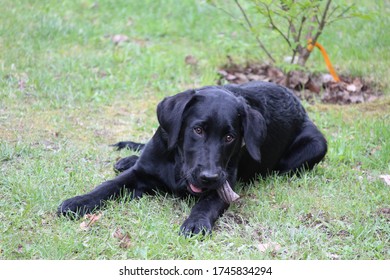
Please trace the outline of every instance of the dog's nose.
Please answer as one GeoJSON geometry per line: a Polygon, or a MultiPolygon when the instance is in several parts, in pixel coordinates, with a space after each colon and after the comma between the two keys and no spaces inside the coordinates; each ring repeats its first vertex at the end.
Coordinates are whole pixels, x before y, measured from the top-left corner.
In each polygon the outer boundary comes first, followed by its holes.
{"type": "Polygon", "coordinates": [[[220,177],[219,173],[217,173],[209,171],[203,171],[199,174],[200,180],[204,183],[212,183],[218,180],[220,177]]]}

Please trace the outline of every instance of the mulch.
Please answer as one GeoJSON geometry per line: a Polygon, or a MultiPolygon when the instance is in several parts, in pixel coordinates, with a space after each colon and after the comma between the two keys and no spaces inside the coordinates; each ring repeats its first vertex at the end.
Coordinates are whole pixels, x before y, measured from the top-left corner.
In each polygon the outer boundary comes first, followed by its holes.
{"type": "Polygon", "coordinates": [[[230,60],[227,64],[221,67],[218,72],[219,76],[218,84],[233,83],[238,84],[253,81],[267,81],[276,83],[287,87],[294,91],[297,96],[301,99],[313,103],[318,102],[345,105],[370,102],[379,98],[382,94],[376,87],[372,81],[359,77],[353,77],[344,75],[340,75],[340,82],[335,82],[332,76],[327,73],[310,73],[296,70],[291,71],[287,74],[280,69],[272,65],[256,63],[247,63],[243,65],[236,64],[230,60]]]}

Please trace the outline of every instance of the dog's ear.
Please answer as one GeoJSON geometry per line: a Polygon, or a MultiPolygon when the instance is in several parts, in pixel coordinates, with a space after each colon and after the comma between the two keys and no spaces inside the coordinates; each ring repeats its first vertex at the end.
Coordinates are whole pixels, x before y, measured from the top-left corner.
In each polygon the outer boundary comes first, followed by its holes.
{"type": "Polygon", "coordinates": [[[250,106],[245,103],[242,111],[241,116],[244,138],[246,148],[250,155],[253,159],[259,162],[261,161],[261,157],[260,148],[266,136],[267,128],[265,120],[261,113],[256,110],[250,108],[250,106]]]}
{"type": "Polygon", "coordinates": [[[167,97],[160,102],[157,107],[157,115],[160,126],[167,134],[168,138],[168,149],[171,150],[177,143],[183,119],[183,114],[187,106],[195,94],[195,90],[187,90],[189,91],[182,92],[170,97],[167,97]]]}

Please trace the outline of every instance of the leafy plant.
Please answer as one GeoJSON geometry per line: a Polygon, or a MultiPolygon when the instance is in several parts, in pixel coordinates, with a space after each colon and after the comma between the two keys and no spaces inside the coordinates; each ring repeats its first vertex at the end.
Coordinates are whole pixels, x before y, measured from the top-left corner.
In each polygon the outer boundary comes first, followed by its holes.
{"type": "Polygon", "coordinates": [[[287,44],[288,48],[291,52],[290,64],[296,63],[300,66],[304,66],[309,58],[311,53],[311,48],[307,48],[310,45],[314,46],[323,32],[324,28],[337,21],[360,16],[355,5],[334,4],[332,0],[249,0],[240,2],[239,0],[233,0],[238,11],[239,11],[240,17],[235,13],[230,11],[217,0],[208,0],[208,3],[218,8],[236,20],[252,34],[253,34],[259,46],[273,63],[277,62],[274,56],[265,45],[261,37],[264,28],[270,29],[277,33],[278,37],[287,44]],[[251,11],[254,11],[254,15],[255,19],[251,19],[251,11]]]}

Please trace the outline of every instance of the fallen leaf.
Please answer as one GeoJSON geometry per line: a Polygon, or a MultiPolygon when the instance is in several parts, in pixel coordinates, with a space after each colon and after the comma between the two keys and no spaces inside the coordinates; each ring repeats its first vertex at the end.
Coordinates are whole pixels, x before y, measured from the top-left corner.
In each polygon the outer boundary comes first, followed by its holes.
{"type": "Polygon", "coordinates": [[[364,97],[360,94],[361,95],[356,95],[348,96],[350,97],[346,100],[349,101],[351,103],[355,104],[359,103],[363,103],[364,101],[364,97]]]}
{"type": "Polygon", "coordinates": [[[17,248],[17,252],[19,253],[23,253],[23,247],[20,243],[17,248]]]}
{"type": "Polygon", "coordinates": [[[307,89],[312,92],[318,94],[321,92],[321,88],[309,77],[309,79],[305,85],[305,89],[307,89]]]}
{"type": "Polygon", "coordinates": [[[119,240],[119,247],[125,249],[130,247],[131,245],[131,241],[130,237],[128,233],[123,234],[123,232],[121,228],[117,228],[113,235],[114,238],[119,240]]]}
{"type": "Polygon", "coordinates": [[[85,219],[89,219],[84,221],[80,224],[80,227],[81,229],[86,231],[90,229],[92,225],[96,223],[102,216],[102,213],[99,213],[95,214],[87,214],[85,215],[85,219]]]}
{"type": "Polygon", "coordinates": [[[198,61],[197,60],[194,56],[190,55],[187,55],[185,58],[185,63],[188,65],[197,65],[198,61]]]}
{"type": "Polygon", "coordinates": [[[125,35],[121,34],[116,34],[118,35],[113,35],[111,38],[112,42],[116,45],[118,45],[118,44],[129,40],[129,37],[125,35]]]}
{"type": "Polygon", "coordinates": [[[387,185],[390,186],[390,175],[381,175],[378,177],[382,178],[387,185]]]}
{"type": "Polygon", "coordinates": [[[280,244],[279,244],[275,242],[270,242],[266,243],[260,244],[258,246],[259,251],[263,253],[267,251],[276,252],[280,250],[281,248],[280,244]]]}
{"type": "Polygon", "coordinates": [[[248,79],[251,81],[258,81],[265,80],[266,78],[266,76],[265,75],[261,75],[251,74],[251,73],[247,75],[248,79]]]}
{"type": "Polygon", "coordinates": [[[219,70],[218,73],[220,75],[223,77],[227,76],[228,74],[228,72],[224,70],[219,70]]]}
{"type": "Polygon", "coordinates": [[[230,81],[235,80],[237,77],[231,74],[228,74],[226,77],[227,80],[230,81]]]}
{"type": "Polygon", "coordinates": [[[356,77],[353,81],[353,85],[354,85],[357,91],[361,91],[362,90],[364,86],[361,79],[357,78],[356,77]]]}
{"type": "Polygon", "coordinates": [[[26,87],[26,81],[24,80],[19,80],[18,85],[18,87],[20,91],[24,91],[26,87]]]}
{"type": "Polygon", "coordinates": [[[236,82],[241,83],[245,83],[249,81],[249,80],[245,74],[241,73],[237,73],[233,74],[238,78],[238,81],[236,82]]]}
{"type": "MultiPolygon", "coordinates": [[[[299,90],[303,89],[306,84],[308,83],[309,79],[309,74],[301,71],[290,71],[290,72],[287,78],[287,86],[290,88],[294,89],[299,90]]],[[[274,70],[275,71],[270,71],[271,75],[268,75],[272,77],[278,75],[278,72],[274,70]]]]}
{"type": "Polygon", "coordinates": [[[356,92],[357,91],[357,87],[353,84],[349,84],[351,85],[347,85],[346,89],[351,92],[356,92]]]}
{"type": "Polygon", "coordinates": [[[323,103],[331,103],[343,105],[370,102],[379,98],[384,93],[378,92],[375,88],[373,81],[369,81],[354,77],[348,76],[342,76],[340,82],[334,82],[333,77],[329,74],[324,74],[308,73],[298,70],[284,72],[280,69],[274,66],[266,64],[259,64],[249,62],[245,65],[235,63],[232,58],[228,56],[228,63],[221,67],[217,73],[221,76],[217,84],[223,84],[227,82],[238,84],[249,81],[258,80],[273,82],[287,87],[293,90],[296,95],[301,99],[311,102],[315,102],[318,96],[323,103]]]}
{"type": "Polygon", "coordinates": [[[307,213],[309,214],[305,214],[301,216],[300,216],[299,220],[302,222],[310,222],[313,218],[313,214],[311,213],[307,213]]]}
{"type": "Polygon", "coordinates": [[[332,253],[327,253],[328,258],[332,260],[340,260],[341,257],[339,255],[332,253]]]}

